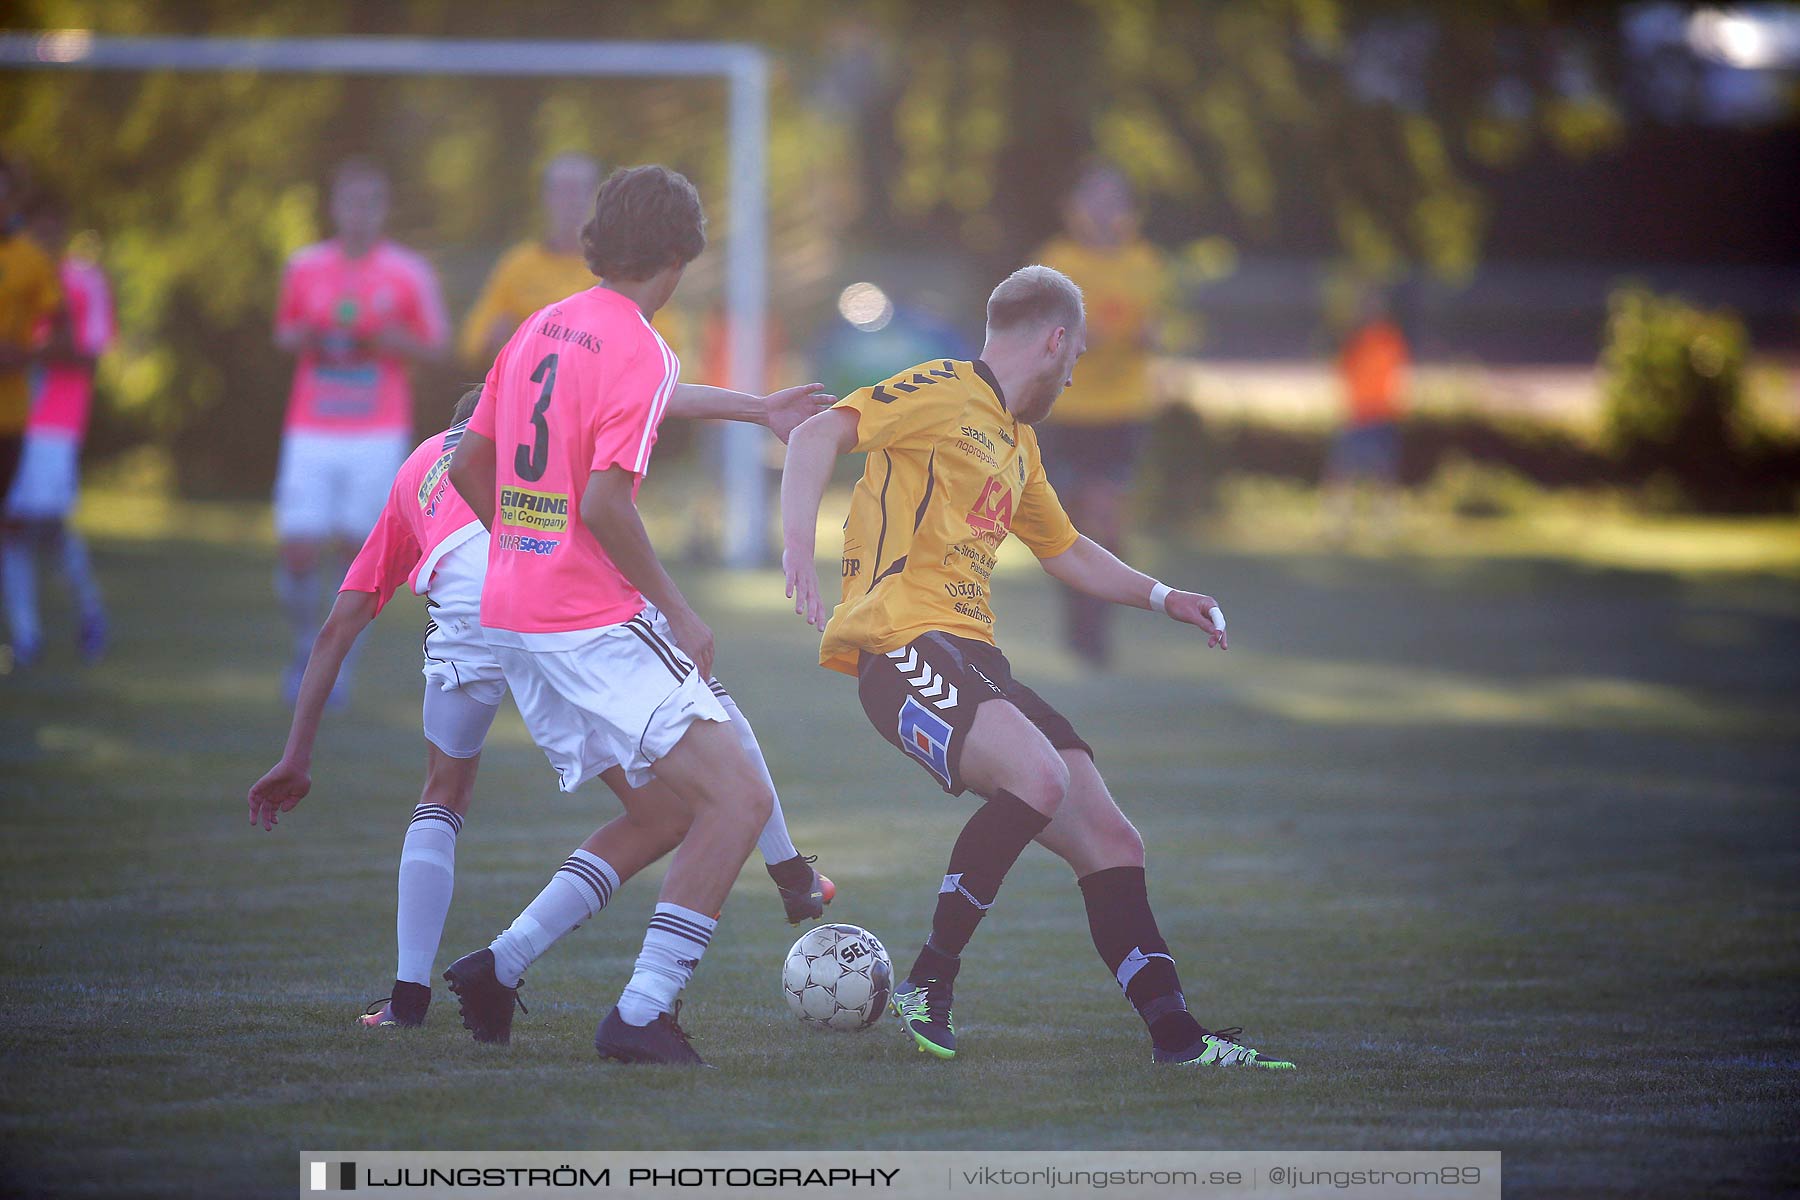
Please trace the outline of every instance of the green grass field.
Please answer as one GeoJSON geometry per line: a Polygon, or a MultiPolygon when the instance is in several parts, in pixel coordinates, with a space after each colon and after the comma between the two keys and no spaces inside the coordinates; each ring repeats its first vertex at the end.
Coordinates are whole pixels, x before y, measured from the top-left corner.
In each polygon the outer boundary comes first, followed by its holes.
{"type": "MultiPolygon", "coordinates": [[[[957,1000],[964,1057],[944,1065],[912,1052],[888,1022],[859,1037],[807,1033],[785,1011],[777,971],[793,935],[753,861],[690,994],[687,1021],[719,1071],[701,1076],[603,1067],[590,1048],[593,1029],[627,975],[656,886],[645,877],[531,971],[511,1048],[472,1045],[442,987],[423,1032],[368,1037],[350,1021],[392,978],[393,864],[420,778],[418,608],[403,599],[376,624],[352,709],[327,721],[313,796],[271,835],[245,826],[244,789],[277,756],[288,719],[275,694],[281,656],[266,546],[143,538],[96,546],[119,626],[116,654],[85,670],[61,642],[36,673],[0,678],[0,913],[5,914],[0,1192],[202,1195],[289,1195],[299,1149],[872,1148],[1502,1149],[1508,1192],[1524,1195],[1757,1195],[1796,1181],[1800,1131],[1800,583],[1777,574],[1660,575],[1543,556],[1489,558],[1143,553],[1164,575],[1212,589],[1228,608],[1235,649],[1222,656],[1147,614],[1125,614],[1118,673],[1087,680],[1054,649],[1055,597],[1032,571],[1000,581],[1001,637],[1021,675],[1072,716],[1151,848],[1151,890],[1199,1017],[1301,1066],[1295,1074],[1153,1071],[1140,1028],[1090,946],[1077,890],[1060,862],[1028,852],[972,948],[957,1000]]],[[[719,670],[759,729],[798,839],[842,887],[830,916],[874,929],[904,966],[924,930],[948,847],[965,814],[867,728],[850,682],[811,667],[814,641],[783,606],[778,580],[689,573],[683,579],[720,636],[719,670]]],[[[479,794],[459,847],[458,889],[440,964],[489,940],[614,803],[599,786],[566,798],[509,709],[491,741],[479,794]]]]}

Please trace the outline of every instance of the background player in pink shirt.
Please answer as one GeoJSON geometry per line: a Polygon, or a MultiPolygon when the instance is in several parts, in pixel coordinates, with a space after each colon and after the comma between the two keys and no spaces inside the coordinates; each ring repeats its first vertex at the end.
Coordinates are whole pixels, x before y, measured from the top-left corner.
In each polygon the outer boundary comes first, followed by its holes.
{"type": "MultiPolygon", "coordinates": [[[[422,256],[382,238],[389,203],[386,173],[368,159],[350,159],[336,168],[329,203],[336,237],[298,251],[287,263],[273,329],[276,346],[297,356],[274,495],[275,523],[281,550],[275,589],[294,636],[293,661],[283,684],[291,701],[318,625],[322,557],[342,561],[371,528],[385,501],[388,485],[410,446],[411,402],[408,364],[440,357],[449,332],[434,272],[422,256]]],[[[340,675],[338,702],[345,698],[345,677],[340,675]]]]}
{"type": "Polygon", "coordinates": [[[84,658],[93,662],[104,650],[107,626],[101,595],[93,575],[86,543],[67,521],[78,494],[80,452],[90,419],[94,365],[115,338],[114,308],[106,277],[96,263],[68,253],[67,209],[59,197],[40,192],[29,215],[30,234],[50,256],[60,258],[59,271],[65,307],[41,329],[42,357],[33,381],[31,404],[19,469],[4,500],[6,522],[0,574],[17,667],[31,666],[43,650],[36,571],[38,553],[54,552],[66,579],[79,616],[79,646],[84,658]]]}
{"type": "MultiPolygon", "coordinates": [[[[427,744],[427,778],[403,842],[398,878],[395,980],[390,994],[359,1019],[369,1029],[421,1026],[431,997],[430,979],[453,892],[455,848],[470,806],[482,747],[505,690],[504,678],[479,629],[479,606],[488,553],[488,534],[447,479],[449,461],[480,395],[478,388],[461,397],[448,430],[424,440],[408,457],[393,481],[381,514],[352,564],[305,665],[284,755],[248,792],[250,822],[270,830],[311,791],[310,767],[327,698],[350,647],[403,584],[428,599],[423,726],[427,744]]],[[[672,850],[686,831],[691,815],[679,799],[652,780],[638,799],[619,765],[602,771],[602,778],[621,798],[632,797],[625,814],[599,828],[566,860],[534,903],[494,943],[513,979],[560,938],[600,911],[623,881],[672,850]]],[[[817,919],[832,886],[794,849],[777,801],[761,840],[790,922],[817,919]],[[780,887],[784,868],[823,885],[821,895],[780,887]]],[[[831,398],[813,399],[806,388],[766,398],[741,397],[745,408],[782,437],[831,398]]],[[[719,697],[742,728],[765,779],[768,771],[747,724],[722,688],[719,697]]]]}
{"type": "MultiPolygon", "coordinates": [[[[757,769],[712,687],[713,636],[662,568],[634,504],[662,422],[678,398],[679,361],[649,323],[706,243],[699,197],[684,176],[652,165],[616,171],[602,184],[582,239],[589,267],[603,282],[530,316],[499,354],[451,468],[452,481],[492,533],[481,619],[528,728],[569,791],[615,762],[635,787],[657,779],[691,811],[691,824],[672,860],[631,979],[595,1034],[599,1054],[622,1061],[701,1064],[675,1019],[676,1003],[712,936],[727,894],[773,808],[773,790],[757,769]]],[[[477,1038],[507,1026],[517,992],[497,978],[491,947],[461,958],[445,973],[477,1038]]],[[[694,408],[685,415],[734,415],[704,410],[730,392],[679,389],[694,408]]]]}

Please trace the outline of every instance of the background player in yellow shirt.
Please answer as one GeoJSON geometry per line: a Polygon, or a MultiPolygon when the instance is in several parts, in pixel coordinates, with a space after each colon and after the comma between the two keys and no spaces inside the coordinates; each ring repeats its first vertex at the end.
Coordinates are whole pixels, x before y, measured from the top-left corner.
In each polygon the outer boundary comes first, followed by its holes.
{"type": "Polygon", "coordinates": [[[14,165],[0,158],[0,499],[9,491],[20,460],[30,404],[28,371],[40,355],[34,341],[41,324],[59,312],[63,301],[55,263],[18,223],[23,181],[14,165]]]}
{"type": "MultiPolygon", "coordinates": [[[[1083,291],[1087,309],[1089,343],[1080,381],[1072,383],[1041,432],[1050,478],[1064,497],[1074,520],[1098,543],[1117,554],[1123,554],[1128,494],[1154,405],[1149,368],[1161,312],[1168,298],[1167,272],[1160,252],[1139,236],[1136,202],[1126,177],[1110,166],[1098,165],[1084,172],[1064,207],[1065,231],[1039,250],[1038,260],[1067,274],[1083,291]]],[[[1109,604],[1065,587],[1067,646],[1091,666],[1104,668],[1111,659],[1109,604]]]]}
{"type": "Polygon", "coordinates": [[[948,1059],[957,1053],[950,1004],[962,952],[1017,856],[1034,839],[1069,863],[1079,879],[1096,948],[1151,1032],[1154,1061],[1167,1064],[1287,1067],[1235,1042],[1239,1030],[1207,1031],[1189,1014],[1174,965],[1147,899],[1142,838],[1116,805],[1094,764],[1093,752],[1064,716],[1016,678],[994,642],[989,588],[995,551],[1016,532],[1052,577],[1107,602],[1154,609],[1207,632],[1210,646],[1225,647],[1224,618],[1210,595],[1175,591],[1128,566],[1072,526],[1044,473],[1034,430],[1067,385],[1087,338],[1080,290],[1064,274],[1037,264],[1013,273],[989,298],[986,343],[979,360],[932,360],[852,395],[802,425],[791,437],[782,486],[785,573],[797,611],[824,630],[821,665],[857,676],[863,708],[878,732],[929,772],[952,795],[971,789],[986,800],[962,830],[951,852],[928,939],[893,998],[893,1009],[920,1050],[948,1059]],[[868,455],[845,528],[841,601],[827,623],[813,556],[819,506],[836,457],[853,450],[868,455]]]}
{"type": "Polygon", "coordinates": [[[496,262],[462,325],[457,349],[466,366],[485,372],[495,356],[525,318],[546,305],[594,285],[594,279],[583,255],[579,232],[590,213],[600,181],[600,165],[588,155],[567,152],[552,159],[544,169],[541,193],[544,223],[544,236],[515,244],[496,262]]]}

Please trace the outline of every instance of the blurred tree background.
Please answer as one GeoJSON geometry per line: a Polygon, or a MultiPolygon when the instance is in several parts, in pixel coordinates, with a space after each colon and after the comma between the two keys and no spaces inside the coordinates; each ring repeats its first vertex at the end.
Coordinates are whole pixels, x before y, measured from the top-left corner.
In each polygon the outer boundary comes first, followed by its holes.
{"type": "MultiPolygon", "coordinates": [[[[829,309],[845,258],[872,247],[960,265],[953,303],[967,314],[974,285],[1014,266],[1058,225],[1058,200],[1083,163],[1099,155],[1121,164],[1147,199],[1152,235],[1174,250],[1189,282],[1227,279],[1242,256],[1274,252],[1326,259],[1357,279],[1394,280],[1423,274],[1452,286],[1474,274],[1505,216],[1506,181],[1550,160],[1580,162],[1628,152],[1629,113],[1683,100],[1635,96],[1617,6],[1524,0],[1471,0],[1457,5],[1281,0],[1213,5],[1145,0],[976,4],[883,0],[852,7],[816,0],[672,0],[658,5],[428,0],[268,0],[250,7],[227,0],[26,0],[12,6],[12,29],[88,29],[100,34],[343,35],[746,41],[768,47],[775,59],[771,155],[775,313],[798,330],[829,309]]],[[[457,318],[496,251],[534,227],[538,167],[560,150],[587,150],[609,164],[658,160],[690,173],[708,200],[715,240],[730,237],[723,85],[686,82],[262,76],[10,70],[0,74],[1,149],[73,201],[79,220],[99,231],[118,294],[125,345],[105,364],[95,454],[145,440],[170,450],[185,494],[260,496],[271,480],[290,363],[270,346],[268,324],[282,260],[323,234],[321,181],[343,155],[368,152],[390,166],[395,182],[391,233],[436,261],[457,318]]],[[[1544,212],[1518,237],[1554,252],[1557,237],[1609,224],[1603,214],[1544,212]]],[[[441,410],[463,373],[447,368],[421,379],[422,405],[441,410]]],[[[718,282],[703,269],[683,301],[703,313],[718,282]]]]}

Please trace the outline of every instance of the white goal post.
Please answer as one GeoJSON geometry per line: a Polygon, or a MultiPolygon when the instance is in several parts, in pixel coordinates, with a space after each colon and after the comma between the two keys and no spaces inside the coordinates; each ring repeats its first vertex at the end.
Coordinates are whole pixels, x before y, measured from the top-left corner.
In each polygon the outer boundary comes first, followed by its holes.
{"type": "MultiPolygon", "coordinates": [[[[375,37],[303,38],[107,37],[76,29],[0,35],[0,69],[232,72],[289,74],[454,75],[597,77],[721,78],[727,82],[730,228],[726,246],[725,285],[731,384],[740,390],[761,393],[764,383],[767,235],[768,63],[761,48],[744,44],[375,37]]],[[[767,488],[763,473],[764,433],[735,421],[724,425],[724,547],[727,564],[741,568],[761,565],[766,559],[767,488]]]]}

